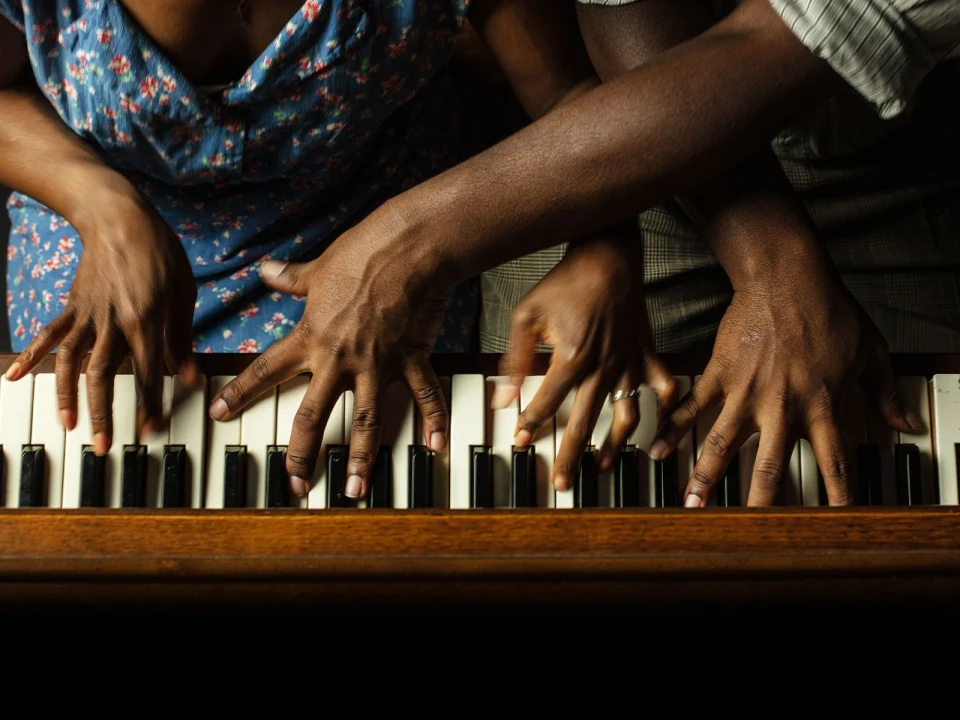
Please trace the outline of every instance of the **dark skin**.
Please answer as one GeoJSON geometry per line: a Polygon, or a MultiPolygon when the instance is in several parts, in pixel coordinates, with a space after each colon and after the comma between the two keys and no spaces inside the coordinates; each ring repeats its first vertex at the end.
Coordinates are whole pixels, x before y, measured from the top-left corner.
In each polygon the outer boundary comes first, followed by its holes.
{"type": "MultiPolygon", "coordinates": [[[[785,466],[799,437],[809,438],[821,467],[831,505],[851,504],[855,492],[848,476],[849,456],[840,423],[844,394],[858,383],[890,425],[899,430],[918,429],[919,421],[907,415],[898,394],[885,341],[839,279],[769,148],[731,171],[690,191],[685,201],[705,227],[707,241],[730,277],[736,294],[719,328],[712,358],[700,381],[660,428],[650,454],[660,460],[690,431],[700,414],[719,402],[724,408],[707,437],[684,497],[687,507],[702,507],[745,439],[760,430],[760,442],[747,504],[766,507],[777,502],[785,466]]],[[[710,4],[695,0],[649,0],[623,7],[578,5],[581,28],[594,65],[604,82],[612,80],[714,24],[710,4]]],[[[567,327],[602,310],[605,316],[632,328],[629,312],[615,313],[619,285],[610,282],[576,294],[564,290],[570,279],[595,270],[583,256],[566,260],[567,273],[548,276],[532,294],[550,296],[538,322],[543,328],[567,327]]],[[[565,378],[549,377],[520,419],[517,445],[524,445],[543,422],[555,414],[583,367],[573,366],[565,378]]],[[[530,310],[521,303],[507,367],[529,367],[536,341],[547,336],[529,332],[523,322],[530,310]]],[[[607,255],[607,263],[639,269],[635,282],[642,283],[642,265],[622,246],[618,258],[607,255]]],[[[606,363],[614,352],[630,353],[630,347],[609,345],[596,350],[606,363]]],[[[610,467],[616,446],[605,446],[598,459],[602,469],[610,467]]],[[[572,339],[580,343],[582,334],[565,337],[556,350],[567,354],[572,339]]],[[[597,365],[588,352],[580,352],[581,363],[597,365]]]]}
{"type": "MultiPolygon", "coordinates": [[[[510,259],[599,230],[696,185],[756,152],[797,113],[829,94],[836,81],[828,66],[810,54],[762,0],[748,1],[726,21],[602,87],[555,107],[530,127],[476,157],[390,201],[341,238],[313,266],[288,266],[286,282],[314,287],[310,302],[344,317],[390,315],[395,327],[334,326],[321,319],[315,330],[331,329],[323,338],[325,364],[315,366],[312,398],[301,419],[315,437],[334,394],[362,368],[373,387],[407,372],[401,360],[422,352],[416,317],[429,311],[434,294],[510,259]],[[324,283],[315,279],[323,268],[342,266],[362,282],[331,281],[324,299],[324,283]],[[404,338],[399,348],[391,347],[397,335],[404,338]]],[[[28,194],[71,220],[81,233],[85,201],[79,193],[103,167],[42,102],[28,101],[18,89],[0,91],[0,181],[28,194]],[[35,163],[19,164],[27,149],[35,163]],[[18,140],[18,153],[8,152],[18,140]]],[[[276,345],[219,396],[231,417],[278,382],[278,377],[308,365],[308,344],[276,345]]],[[[447,417],[435,379],[425,369],[411,387],[427,419],[425,426],[445,442],[447,417]]],[[[377,414],[364,407],[358,418],[369,427],[364,443],[379,437],[377,414]]],[[[294,470],[307,473],[317,453],[304,452],[294,470]]],[[[3,56],[0,65],[9,76],[18,76],[24,67],[9,69],[18,59],[3,56]]],[[[362,452],[352,461],[351,472],[364,470],[362,452]]],[[[264,273],[279,278],[283,268],[265,266],[264,273]]],[[[30,368],[23,363],[10,377],[22,377],[30,368]]]]}

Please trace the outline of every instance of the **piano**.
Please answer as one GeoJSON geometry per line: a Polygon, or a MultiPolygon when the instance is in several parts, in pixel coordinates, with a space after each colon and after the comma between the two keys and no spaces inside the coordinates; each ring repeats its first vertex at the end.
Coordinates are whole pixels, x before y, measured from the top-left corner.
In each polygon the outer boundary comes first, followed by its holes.
{"type": "MultiPolygon", "coordinates": [[[[803,604],[808,607],[949,603],[960,599],[960,511],[957,506],[960,457],[960,355],[895,355],[894,365],[906,402],[928,428],[915,436],[886,429],[855,396],[844,416],[860,501],[856,507],[828,508],[813,452],[804,440],[796,446],[777,508],[745,508],[757,438],[743,446],[707,509],[678,508],[710,420],[706,418],[663,463],[646,456],[655,428],[655,397],[644,389],[640,399],[642,421],[610,473],[598,473],[588,446],[572,491],[557,493],[550,484],[550,467],[564,432],[569,402],[524,451],[511,445],[517,414],[541,381],[540,374],[527,378],[516,406],[491,411],[489,399],[497,382],[498,356],[436,356],[433,363],[449,397],[451,424],[447,451],[435,455],[424,449],[416,409],[405,386],[386,389],[383,440],[368,498],[356,502],[343,496],[353,394],[344,393],[328,425],[311,492],[303,499],[289,495],[283,452],[307,378],[290,380],[226,424],[207,418],[208,398],[253,360],[253,356],[200,356],[205,386],[186,393],[175,377],[165,379],[164,402],[173,411],[167,432],[136,438],[134,382],[128,364],[116,379],[114,445],[106,458],[93,456],[81,376],[78,428],[65,434],[58,422],[52,357],[19,383],[0,380],[0,608],[35,611],[114,612],[123,609],[249,611],[327,606],[360,613],[389,604],[390,612],[480,611],[522,607],[562,612],[600,605],[609,610],[723,608],[803,604]]],[[[666,356],[682,390],[697,380],[706,357],[666,356]]],[[[611,419],[608,401],[592,440],[599,447],[611,419]]],[[[13,355],[0,357],[0,373],[13,362],[13,355]]],[[[536,373],[544,373],[548,358],[542,356],[536,373]]]]}

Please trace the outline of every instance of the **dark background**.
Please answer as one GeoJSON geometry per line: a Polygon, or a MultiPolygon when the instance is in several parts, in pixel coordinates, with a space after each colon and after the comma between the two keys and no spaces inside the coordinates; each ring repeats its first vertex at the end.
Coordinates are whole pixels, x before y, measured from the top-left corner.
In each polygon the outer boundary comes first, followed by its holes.
{"type": "MultiPolygon", "coordinates": [[[[5,206],[10,191],[7,188],[0,186],[0,238],[2,238],[2,247],[5,249],[7,243],[9,230],[9,224],[8,215],[5,206]]],[[[8,317],[7,312],[3,312],[0,321],[0,352],[10,352],[10,343],[8,325],[8,317]]],[[[0,276],[5,289],[6,281],[6,251],[0,252],[0,276]]]]}

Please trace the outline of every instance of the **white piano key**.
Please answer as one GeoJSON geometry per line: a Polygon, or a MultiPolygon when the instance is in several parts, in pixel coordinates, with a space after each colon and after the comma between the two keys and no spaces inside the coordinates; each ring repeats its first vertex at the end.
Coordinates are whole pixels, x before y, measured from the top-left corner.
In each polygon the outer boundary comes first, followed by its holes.
{"type": "Polygon", "coordinates": [[[80,508],[81,480],[81,464],[83,446],[91,444],[91,429],[87,399],[85,374],[81,374],[79,379],[78,392],[78,410],[76,427],[66,435],[64,467],[63,498],[62,508],[80,508]]]}
{"type": "Polygon", "coordinates": [[[392,481],[391,494],[394,508],[409,509],[409,471],[410,447],[417,443],[415,437],[415,410],[413,398],[409,388],[405,383],[395,382],[388,386],[384,394],[385,398],[383,412],[383,437],[381,443],[391,448],[392,481]]]}
{"type": "Polygon", "coordinates": [[[960,375],[940,374],[934,376],[931,384],[932,409],[934,429],[934,446],[939,478],[941,505],[957,505],[960,500],[958,496],[958,471],[957,446],[960,442],[960,375]]]}
{"type": "Polygon", "coordinates": [[[41,373],[34,378],[34,389],[31,440],[31,444],[43,444],[45,454],[46,489],[47,507],[60,508],[62,504],[64,463],[65,433],[60,423],[56,386],[56,376],[52,373],[41,373]]]}
{"type": "MultiPolygon", "coordinates": [[[[162,507],[162,487],[161,476],[164,452],[164,448],[169,442],[169,428],[158,432],[144,433],[140,439],[140,444],[147,448],[147,506],[155,508],[162,507]]],[[[164,416],[171,416],[174,391],[174,379],[166,375],[163,380],[162,399],[162,409],[164,416]]]]}
{"type": "Polygon", "coordinates": [[[247,497],[246,506],[253,508],[264,508],[266,504],[266,481],[267,447],[276,443],[276,427],[277,393],[275,389],[266,393],[244,409],[240,417],[240,444],[246,446],[247,472],[247,497]]]}
{"type": "MultiPolygon", "coordinates": [[[[692,431],[686,434],[676,448],[678,472],[678,501],[682,504],[689,480],[693,473],[695,461],[695,451],[694,432],[692,431]]],[[[688,393],[692,386],[691,378],[686,376],[675,376],[678,397],[682,398],[688,393]]]]}
{"type": "Polygon", "coordinates": [[[510,380],[506,377],[492,376],[485,379],[486,441],[492,448],[493,478],[493,498],[495,507],[510,507],[512,495],[512,453],[514,434],[519,414],[519,398],[503,409],[492,409],[491,402],[496,388],[510,380]]]}
{"type": "Polygon", "coordinates": [[[124,446],[136,444],[136,424],[137,402],[135,380],[132,374],[120,374],[115,377],[113,404],[113,441],[106,460],[105,477],[105,502],[108,507],[119,508],[122,504],[122,464],[124,446]]]}
{"type": "Polygon", "coordinates": [[[656,494],[654,482],[654,475],[655,461],[649,457],[649,451],[655,437],[658,425],[657,419],[658,403],[656,394],[651,387],[643,385],[640,389],[639,402],[640,422],[628,442],[638,448],[644,454],[639,458],[638,479],[640,484],[639,495],[641,506],[653,507],[656,503],[656,494]]]}
{"type": "MultiPolygon", "coordinates": [[[[30,445],[31,423],[33,404],[34,376],[28,375],[15,382],[9,381],[4,377],[0,378],[0,445],[2,445],[3,467],[6,500],[5,505],[11,508],[19,506],[21,457],[23,445],[30,445]]],[[[53,421],[59,423],[58,416],[53,416],[53,421]]],[[[4,506],[3,500],[0,496],[0,507],[4,506]]]]}
{"type": "MultiPolygon", "coordinates": [[[[450,487],[450,433],[448,427],[447,440],[443,452],[432,454],[433,490],[433,507],[445,509],[449,507],[450,487]]],[[[449,413],[451,406],[451,382],[449,377],[441,377],[439,379],[449,413]]],[[[423,438],[422,423],[417,431],[419,438],[423,438]]],[[[421,441],[426,443],[426,439],[421,441]]]]}
{"type": "MultiPolygon", "coordinates": [[[[613,422],[613,406],[609,396],[606,396],[592,434],[590,442],[598,453],[609,433],[613,422]]],[[[614,478],[614,473],[612,469],[604,472],[597,472],[597,495],[598,507],[613,507],[615,499],[614,478]]]]}
{"type": "MultiPolygon", "coordinates": [[[[571,416],[576,395],[576,390],[572,390],[559,408],[555,418],[555,446],[557,455],[559,454],[567,425],[571,416]]],[[[574,507],[575,498],[573,488],[576,478],[571,477],[569,480],[571,484],[567,491],[555,491],[555,508],[569,509],[574,507]]]]}
{"type": "MultiPolygon", "coordinates": [[[[346,392],[336,400],[325,426],[321,440],[321,446],[317,456],[311,488],[305,504],[311,509],[324,509],[328,507],[327,496],[327,448],[332,445],[343,445],[345,441],[345,416],[346,392]]],[[[290,381],[281,387],[278,407],[277,440],[279,444],[288,444],[295,416],[306,391],[309,381],[309,377],[300,377],[290,381]]],[[[351,418],[352,416],[352,393],[351,395],[351,418]]]]}
{"type": "Polygon", "coordinates": [[[450,509],[465,509],[471,506],[471,487],[470,478],[471,460],[470,445],[485,445],[485,418],[486,414],[485,391],[485,381],[482,375],[453,375],[451,388],[450,469],[450,509]]]}
{"type": "Polygon", "coordinates": [[[801,487],[802,506],[820,506],[819,487],[819,470],[816,458],[809,440],[801,439],[799,443],[801,487]]]}
{"type": "MultiPolygon", "coordinates": [[[[538,429],[531,440],[531,444],[534,448],[536,473],[537,497],[537,507],[555,507],[555,493],[552,482],[552,476],[553,464],[556,453],[555,438],[555,420],[552,418],[538,429]]],[[[543,381],[543,376],[530,376],[525,378],[521,386],[520,401],[520,410],[524,410],[540,388],[543,381]]]]}
{"type": "Polygon", "coordinates": [[[181,376],[175,376],[172,380],[172,397],[176,404],[172,411],[169,432],[169,445],[185,445],[188,458],[189,488],[190,506],[195,509],[204,507],[205,492],[204,479],[206,464],[206,428],[209,420],[205,378],[199,387],[191,389],[186,386],[181,376]]]}
{"type": "Polygon", "coordinates": [[[897,379],[899,390],[906,407],[920,420],[924,427],[919,433],[900,432],[898,440],[902,444],[913,444],[917,446],[920,453],[923,498],[926,503],[937,494],[935,466],[933,452],[933,424],[930,409],[930,384],[925,377],[905,376],[897,379]]]}
{"type": "MultiPolygon", "coordinates": [[[[206,465],[207,471],[204,508],[220,509],[224,507],[224,488],[225,454],[227,445],[241,445],[241,417],[239,416],[225,422],[208,419],[208,452],[206,465]]],[[[235,377],[231,376],[214,376],[209,381],[210,397],[214,398],[235,377]]],[[[254,479],[248,477],[248,486],[254,479]]]]}

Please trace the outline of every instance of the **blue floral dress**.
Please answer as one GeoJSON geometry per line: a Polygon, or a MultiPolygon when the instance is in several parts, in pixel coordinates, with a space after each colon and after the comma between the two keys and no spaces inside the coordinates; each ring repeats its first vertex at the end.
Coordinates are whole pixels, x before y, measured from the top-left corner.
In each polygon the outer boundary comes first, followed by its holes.
{"type": "MultiPolygon", "coordinates": [[[[304,261],[318,256],[335,238],[390,197],[442,171],[456,159],[456,119],[443,67],[453,53],[469,0],[308,0],[237,83],[209,94],[191,84],[117,2],[108,0],[0,0],[0,12],[25,33],[35,80],[64,122],[76,133],[99,148],[107,163],[131,179],[180,238],[191,262],[198,290],[195,318],[195,349],[199,352],[260,352],[287,333],[301,317],[305,298],[271,292],[259,279],[258,266],[268,259],[304,261]]],[[[66,220],[29,198],[15,193],[8,204],[13,225],[8,250],[7,304],[14,350],[19,351],[63,310],[82,250],[77,234],[66,220]]],[[[453,293],[436,351],[470,351],[479,301],[475,283],[453,293]]]]}

